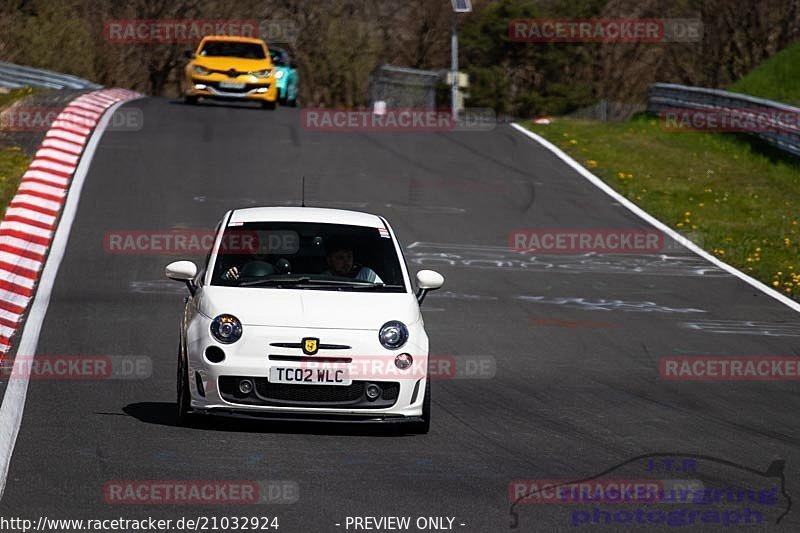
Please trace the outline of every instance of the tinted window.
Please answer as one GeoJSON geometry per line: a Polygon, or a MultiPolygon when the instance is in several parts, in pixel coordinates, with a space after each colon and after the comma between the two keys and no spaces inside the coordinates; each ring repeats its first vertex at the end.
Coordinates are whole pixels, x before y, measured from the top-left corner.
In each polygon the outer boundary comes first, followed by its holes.
{"type": "Polygon", "coordinates": [[[213,57],[237,57],[251,59],[262,59],[266,58],[263,47],[260,44],[243,42],[215,41],[207,41],[200,52],[200,56],[213,57]]]}
{"type": "Polygon", "coordinates": [[[272,61],[276,66],[288,66],[288,62],[289,63],[287,54],[281,50],[277,49],[271,49],[270,54],[272,61]]]}
{"type": "Polygon", "coordinates": [[[226,228],[212,274],[212,285],[349,290],[368,290],[384,292],[406,292],[399,259],[395,250],[394,242],[385,229],[345,225],[318,223],[260,222],[226,228]]]}

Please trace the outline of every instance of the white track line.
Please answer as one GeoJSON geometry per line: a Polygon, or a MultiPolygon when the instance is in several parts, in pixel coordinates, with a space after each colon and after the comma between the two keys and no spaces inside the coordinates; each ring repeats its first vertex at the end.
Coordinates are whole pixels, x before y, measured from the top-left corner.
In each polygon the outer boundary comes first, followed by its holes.
{"type": "Polygon", "coordinates": [[[21,423],[30,376],[30,366],[22,361],[31,358],[35,355],[42,326],[49,303],[56,276],[65,252],[71,228],[75,218],[82,189],[97,146],[114,112],[130,98],[112,105],[104,115],[91,136],[72,180],[71,186],[65,202],[61,219],[59,223],[20,339],[11,375],[16,377],[9,379],[0,410],[0,499],[4,493],[12,454],[21,423]]]}
{"type": "Polygon", "coordinates": [[[800,303],[796,302],[712,255],[639,207],[616,191],[600,178],[593,174],[556,146],[544,138],[516,123],[510,125],[523,134],[534,140],[546,148],[589,181],[622,205],[641,218],[666,234],[693,252],[715,265],[749,284],[760,291],[782,303],[794,310],[800,312],[800,303]]]}

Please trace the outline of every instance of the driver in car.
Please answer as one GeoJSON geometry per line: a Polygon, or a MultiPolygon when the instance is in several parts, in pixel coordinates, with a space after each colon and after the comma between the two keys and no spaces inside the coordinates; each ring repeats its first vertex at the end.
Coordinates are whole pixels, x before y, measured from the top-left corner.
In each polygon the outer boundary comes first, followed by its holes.
{"type": "MultiPolygon", "coordinates": [[[[266,239],[259,239],[255,248],[248,244],[247,247],[250,248],[250,253],[246,255],[244,260],[226,270],[222,278],[229,281],[234,281],[243,277],[247,278],[252,277],[265,277],[275,273],[276,269],[271,263],[267,261],[269,249],[266,239]]],[[[242,247],[246,246],[242,243],[242,247]]]]}
{"type": "Polygon", "coordinates": [[[275,269],[272,264],[264,260],[266,256],[255,254],[241,266],[232,266],[222,275],[223,279],[230,281],[238,280],[241,277],[249,278],[250,277],[265,277],[275,273],[275,269]]]}
{"type": "Polygon", "coordinates": [[[354,246],[345,242],[335,242],[327,247],[327,252],[326,261],[329,269],[322,273],[327,276],[348,278],[380,284],[384,283],[377,273],[368,267],[359,265],[354,262],[354,246]]]}

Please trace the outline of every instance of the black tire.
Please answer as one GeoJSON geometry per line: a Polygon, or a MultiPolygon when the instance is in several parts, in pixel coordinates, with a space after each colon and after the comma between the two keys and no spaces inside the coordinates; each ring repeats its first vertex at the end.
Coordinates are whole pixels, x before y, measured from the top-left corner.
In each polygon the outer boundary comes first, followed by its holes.
{"type": "Polygon", "coordinates": [[[188,95],[186,96],[185,97],[185,103],[189,105],[194,105],[198,103],[198,97],[196,96],[192,96],[188,95]]]}
{"type": "Polygon", "coordinates": [[[430,430],[431,418],[431,385],[430,374],[427,375],[425,386],[425,391],[423,405],[422,420],[418,422],[409,423],[409,433],[416,434],[428,434],[430,430]]]}
{"type": "Polygon", "coordinates": [[[293,108],[297,107],[297,99],[295,98],[293,99],[288,101],[288,106],[293,108]]]}
{"type": "Polygon", "coordinates": [[[266,101],[261,104],[264,109],[271,110],[275,110],[276,108],[276,101],[268,102],[270,101],[266,101]]]}
{"type": "Polygon", "coordinates": [[[191,421],[190,404],[190,398],[188,378],[188,373],[182,352],[182,347],[179,343],[177,370],[177,396],[176,421],[178,426],[189,426],[191,421]]]}
{"type": "Polygon", "coordinates": [[[278,99],[278,103],[282,106],[286,105],[287,104],[287,100],[285,96],[283,97],[279,97],[278,99]]]}

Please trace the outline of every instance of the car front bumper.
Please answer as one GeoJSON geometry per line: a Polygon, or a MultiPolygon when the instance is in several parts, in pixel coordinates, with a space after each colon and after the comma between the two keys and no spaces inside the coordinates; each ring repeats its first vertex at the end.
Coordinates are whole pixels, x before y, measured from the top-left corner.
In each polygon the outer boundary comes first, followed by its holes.
{"type": "Polygon", "coordinates": [[[212,76],[204,77],[193,76],[187,80],[185,94],[188,96],[232,100],[248,100],[272,102],[276,101],[278,97],[278,90],[276,82],[272,77],[264,79],[258,79],[247,76],[242,79],[231,79],[212,76]],[[240,87],[222,87],[226,83],[233,83],[240,84],[240,87]]]}
{"type": "MultiPolygon", "coordinates": [[[[246,337],[231,345],[221,345],[204,332],[186,346],[192,411],[210,414],[236,414],[259,417],[274,415],[278,417],[298,417],[305,419],[402,422],[420,418],[427,384],[427,337],[423,345],[408,344],[399,350],[375,349],[378,333],[371,331],[326,330],[322,342],[346,346],[350,349],[322,350],[312,356],[305,356],[300,349],[272,347],[274,343],[296,342],[305,337],[319,337],[319,330],[298,331],[294,328],[261,328],[249,327],[246,337]],[[347,368],[352,383],[346,385],[270,383],[270,368],[309,368],[327,359],[336,360],[326,367],[347,368]],[[411,353],[415,363],[409,370],[402,371],[393,366],[397,353],[411,353]],[[225,359],[218,363],[211,362],[205,354],[209,346],[219,347],[225,354],[225,359]],[[377,385],[381,390],[379,397],[371,400],[366,395],[367,384],[377,385]],[[249,393],[242,393],[239,387],[241,380],[249,380],[253,386],[249,393]],[[377,355],[359,355],[372,352],[377,355]]],[[[208,329],[201,325],[198,330],[208,329]]]]}

